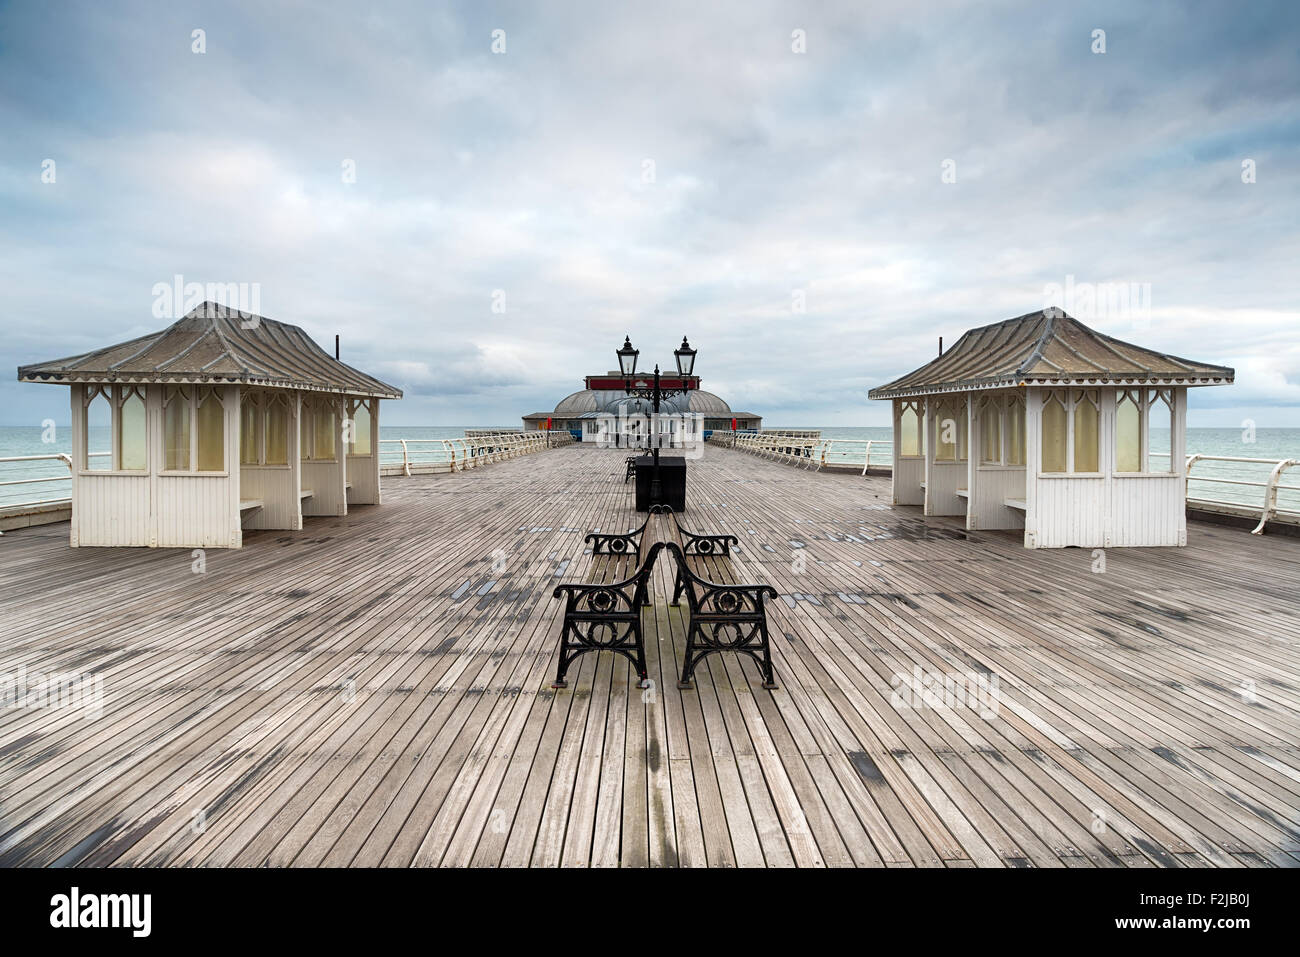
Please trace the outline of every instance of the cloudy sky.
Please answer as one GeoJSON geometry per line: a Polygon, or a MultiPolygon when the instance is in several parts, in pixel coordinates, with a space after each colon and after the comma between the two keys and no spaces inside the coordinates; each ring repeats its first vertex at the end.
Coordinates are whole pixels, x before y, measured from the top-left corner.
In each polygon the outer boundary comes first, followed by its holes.
{"type": "Polygon", "coordinates": [[[614,365],[613,351],[629,333],[645,359],[667,363],[684,333],[698,349],[703,385],[773,426],[885,425],[888,410],[865,391],[932,358],[938,337],[1056,304],[1102,331],[1188,357],[1236,366],[1238,385],[1194,393],[1191,425],[1300,426],[1300,4],[1278,3],[766,3],[275,3],[0,3],[0,281],[3,287],[0,424],[68,421],[66,389],[16,383],[13,369],[156,330],[154,285],[166,281],[256,284],[262,314],[303,326],[325,347],[340,333],[345,359],[407,391],[384,412],[388,424],[516,424],[614,365]],[[1127,307],[1087,307],[1085,289],[1130,293],[1127,307]],[[1048,301],[1069,283],[1076,302],[1048,301]]]}

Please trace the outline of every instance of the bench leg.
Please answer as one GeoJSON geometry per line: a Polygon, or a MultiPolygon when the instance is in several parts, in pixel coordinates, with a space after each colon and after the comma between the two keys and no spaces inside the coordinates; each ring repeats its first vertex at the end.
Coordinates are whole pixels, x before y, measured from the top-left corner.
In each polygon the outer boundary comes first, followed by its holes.
{"type": "Polygon", "coordinates": [[[693,688],[692,679],[695,666],[697,662],[696,653],[696,636],[701,626],[692,622],[687,630],[686,644],[683,659],[683,668],[681,677],[678,682],[678,688],[682,690],[688,690],[693,688]]]}
{"type": "Polygon", "coordinates": [[[762,656],[761,671],[764,679],[763,687],[768,690],[776,690],[778,686],[775,680],[774,671],[771,655],[766,619],[764,618],[760,626],[762,656]]]}
{"type": "Polygon", "coordinates": [[[634,665],[639,679],[638,687],[642,689],[649,687],[648,671],[645,650],[639,621],[633,627],[635,634],[635,660],[634,665]]]}
{"type": "Polygon", "coordinates": [[[696,638],[701,626],[692,624],[688,629],[686,644],[683,659],[683,671],[677,687],[683,690],[693,689],[692,679],[694,670],[697,664],[711,653],[729,650],[736,650],[749,655],[756,660],[759,665],[762,679],[762,688],[775,691],[779,686],[776,682],[771,655],[766,622],[762,621],[758,624],[760,639],[758,650],[752,646],[736,649],[718,647],[713,643],[706,640],[701,633],[698,642],[696,638]],[[755,652],[761,650],[761,657],[755,652]]]}
{"type": "Polygon", "coordinates": [[[639,621],[628,624],[628,633],[614,645],[597,646],[583,641],[578,627],[566,621],[562,633],[556,677],[551,684],[551,689],[560,690],[568,687],[566,677],[568,667],[585,652],[608,650],[625,657],[633,664],[638,676],[638,687],[648,688],[648,670],[641,626],[639,621]],[[571,632],[574,640],[570,640],[571,632]]]}

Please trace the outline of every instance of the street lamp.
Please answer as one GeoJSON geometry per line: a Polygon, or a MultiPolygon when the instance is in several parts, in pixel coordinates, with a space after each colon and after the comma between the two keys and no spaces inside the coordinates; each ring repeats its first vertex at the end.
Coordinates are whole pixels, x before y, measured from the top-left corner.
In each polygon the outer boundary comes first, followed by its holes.
{"type": "Polygon", "coordinates": [[[692,375],[697,351],[690,347],[686,337],[684,335],[681,347],[675,351],[676,362],[678,371],[681,376],[686,377],[692,375]]]}
{"type": "Polygon", "coordinates": [[[639,351],[633,348],[629,337],[625,337],[625,342],[622,348],[616,350],[620,369],[625,379],[630,379],[635,373],[639,351]]]}
{"type": "MultiPolygon", "coordinates": [[[[681,347],[674,352],[680,380],[679,388],[666,389],[661,386],[661,374],[657,362],[654,371],[653,385],[641,380],[633,382],[639,350],[634,349],[628,335],[622,348],[616,350],[627,395],[651,400],[653,413],[652,423],[657,423],[661,399],[690,390],[697,350],[692,349],[684,335],[681,347]]],[[[658,439],[654,437],[651,441],[651,451],[653,467],[648,504],[660,504],[662,497],[662,483],[660,473],[658,439]]],[[[658,435],[652,428],[649,436],[658,435]]]]}

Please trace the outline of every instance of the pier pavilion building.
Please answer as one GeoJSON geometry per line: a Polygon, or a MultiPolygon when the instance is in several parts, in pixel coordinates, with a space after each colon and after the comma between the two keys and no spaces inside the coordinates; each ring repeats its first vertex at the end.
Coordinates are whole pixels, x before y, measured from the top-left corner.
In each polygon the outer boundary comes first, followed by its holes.
{"type": "MultiPolygon", "coordinates": [[[[562,399],[551,412],[537,412],[523,417],[524,431],[545,430],[549,420],[551,430],[569,430],[578,441],[601,442],[601,435],[617,435],[622,429],[644,429],[652,406],[646,399],[628,395],[625,388],[626,381],[621,372],[612,371],[602,375],[585,376],[583,389],[562,399]]],[[[749,412],[734,412],[723,398],[698,388],[698,376],[693,376],[688,390],[661,400],[661,416],[669,417],[687,415],[701,417],[705,438],[715,430],[757,430],[761,428],[762,416],[749,412]]],[[[684,384],[677,374],[661,376],[661,386],[665,389],[682,389],[684,384]]],[[[636,378],[645,379],[643,371],[636,378]]]]}
{"type": "Polygon", "coordinates": [[[1054,307],[968,331],[949,350],[917,370],[870,391],[869,397],[893,402],[893,503],[922,506],[925,515],[965,516],[967,529],[1023,529],[1025,547],[1181,546],[1186,544],[1186,421],[1188,388],[1233,383],[1234,369],[1175,357],[1103,335],[1054,307]]]}
{"type": "Polygon", "coordinates": [[[301,529],[304,515],[346,515],[349,505],[379,504],[381,497],[378,445],[380,399],[401,399],[402,392],[329,356],[301,328],[208,302],[159,332],[76,356],[19,367],[19,381],[70,385],[72,420],[71,546],[241,547],[243,529],[301,529]],[[108,433],[111,456],[91,457],[91,429],[108,433]]]}

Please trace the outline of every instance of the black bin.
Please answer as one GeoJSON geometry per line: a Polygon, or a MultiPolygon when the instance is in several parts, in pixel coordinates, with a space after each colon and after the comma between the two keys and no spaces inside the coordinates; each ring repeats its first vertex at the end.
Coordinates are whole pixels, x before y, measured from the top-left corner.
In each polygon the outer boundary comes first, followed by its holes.
{"type": "Polygon", "coordinates": [[[661,456],[659,461],[660,495],[654,499],[650,496],[654,472],[653,458],[649,455],[641,455],[636,460],[636,511],[646,512],[651,505],[662,504],[670,506],[674,512],[684,512],[685,506],[686,460],[680,456],[661,456]]]}

